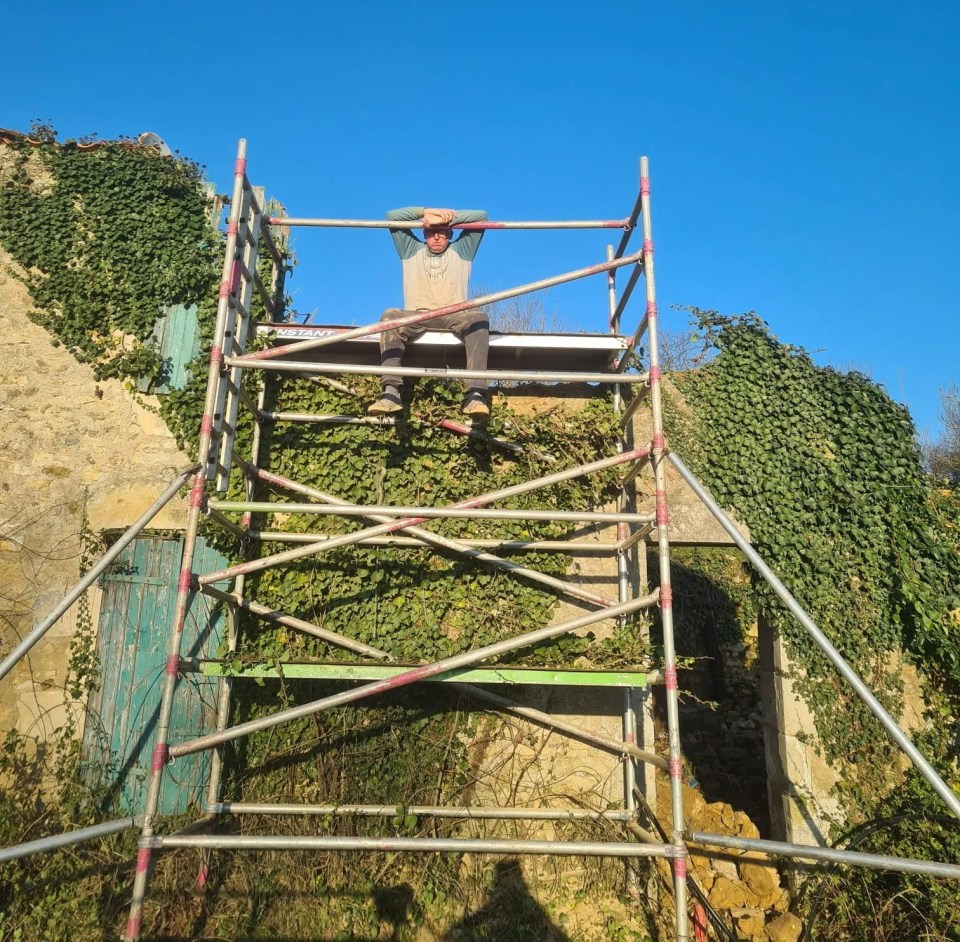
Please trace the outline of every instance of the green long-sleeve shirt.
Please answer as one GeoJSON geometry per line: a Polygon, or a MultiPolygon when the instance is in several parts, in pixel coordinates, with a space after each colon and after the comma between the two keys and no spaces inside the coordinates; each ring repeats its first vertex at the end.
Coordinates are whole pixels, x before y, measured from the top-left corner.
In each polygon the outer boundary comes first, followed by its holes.
{"type": "MultiPolygon", "coordinates": [[[[484,231],[464,231],[443,253],[435,254],[408,229],[390,229],[402,265],[404,301],[404,308],[408,310],[431,310],[467,300],[469,276],[484,231]]],[[[386,218],[395,221],[417,221],[423,218],[425,207],[408,207],[389,211],[386,218]]],[[[452,225],[487,220],[487,212],[478,210],[460,210],[455,213],[452,225]]]]}

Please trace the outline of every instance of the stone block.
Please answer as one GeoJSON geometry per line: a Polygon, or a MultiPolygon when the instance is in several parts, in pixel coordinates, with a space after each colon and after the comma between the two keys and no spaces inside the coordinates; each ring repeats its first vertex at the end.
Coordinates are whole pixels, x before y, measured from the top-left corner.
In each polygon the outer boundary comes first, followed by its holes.
{"type": "MultiPolygon", "coordinates": [[[[88,505],[89,526],[96,532],[103,530],[125,530],[145,512],[175,476],[172,472],[166,483],[147,487],[139,484],[113,487],[92,497],[88,505]]],[[[175,498],[156,515],[149,527],[159,529],[179,529],[186,525],[186,507],[179,498],[175,498]]]]}
{"type": "Polygon", "coordinates": [[[745,908],[733,911],[732,915],[737,929],[737,937],[744,940],[763,939],[765,924],[765,915],[762,909],[745,908]]]}
{"type": "Polygon", "coordinates": [[[791,913],[782,913],[767,924],[765,929],[767,937],[771,942],[798,942],[803,928],[801,920],[791,913]]]}
{"type": "Polygon", "coordinates": [[[741,879],[758,897],[763,908],[771,907],[780,897],[780,887],[779,874],[774,867],[758,863],[744,862],[739,863],[739,874],[741,879]]]}
{"type": "Polygon", "coordinates": [[[755,839],[760,837],[759,829],[746,813],[737,810],[734,815],[736,833],[740,836],[750,839],[755,839]]]}
{"type": "Polygon", "coordinates": [[[705,806],[705,801],[702,795],[697,789],[693,788],[686,784],[682,785],[682,797],[685,820],[689,822],[696,820],[702,812],[705,806]]]}
{"type": "Polygon", "coordinates": [[[745,908],[759,908],[759,898],[744,884],[739,881],[720,875],[716,880],[708,895],[709,902],[716,909],[721,911],[745,908]]]}

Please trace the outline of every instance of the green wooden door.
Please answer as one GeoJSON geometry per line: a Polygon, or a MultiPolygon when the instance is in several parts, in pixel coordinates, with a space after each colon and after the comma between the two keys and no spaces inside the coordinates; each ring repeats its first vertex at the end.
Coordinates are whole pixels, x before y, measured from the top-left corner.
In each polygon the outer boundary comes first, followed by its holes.
{"type": "MultiPolygon", "coordinates": [[[[100,686],[89,697],[83,743],[84,766],[89,784],[104,795],[103,804],[120,814],[142,811],[150,768],[183,549],[182,538],[141,537],[131,543],[100,581],[104,591],[97,644],[101,673],[100,686]]],[[[186,741],[215,729],[217,684],[192,672],[178,678],[169,737],[170,744],[186,741]]],[[[160,813],[175,814],[203,806],[210,756],[205,752],[180,758],[165,768],[160,813]]],[[[215,657],[226,619],[223,606],[200,595],[194,597],[184,631],[181,657],[215,657]]],[[[195,552],[195,570],[208,571],[226,566],[228,561],[200,539],[195,552]]]]}

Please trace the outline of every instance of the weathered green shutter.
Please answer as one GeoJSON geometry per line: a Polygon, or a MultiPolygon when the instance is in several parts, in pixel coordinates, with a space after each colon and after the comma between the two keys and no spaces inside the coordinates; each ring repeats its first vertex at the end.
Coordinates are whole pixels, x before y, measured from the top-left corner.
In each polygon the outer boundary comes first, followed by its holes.
{"type": "MultiPolygon", "coordinates": [[[[185,388],[189,374],[188,366],[200,351],[200,343],[196,304],[163,306],[154,325],[153,338],[164,366],[161,383],[151,383],[145,378],[139,378],[138,387],[140,392],[162,394],[185,388]]],[[[208,202],[210,224],[219,229],[223,206],[223,198],[217,195],[215,185],[206,181],[203,186],[208,202]]]]}
{"type": "MultiPolygon", "coordinates": [[[[89,696],[82,752],[89,785],[105,793],[104,804],[119,813],[135,813],[142,808],[148,782],[169,639],[183,549],[183,539],[143,537],[132,542],[100,581],[104,590],[97,645],[101,668],[100,688],[89,696]]],[[[179,677],[170,730],[170,743],[174,745],[215,729],[216,684],[194,673],[179,677]]],[[[165,768],[160,813],[172,814],[203,806],[210,754],[205,752],[180,758],[165,768]]],[[[202,596],[194,599],[183,636],[182,657],[215,657],[227,616],[221,606],[202,596]]],[[[227,560],[200,539],[196,549],[196,567],[209,571],[227,566],[227,560]]]]}
{"type": "Polygon", "coordinates": [[[162,383],[151,385],[142,379],[139,384],[141,392],[164,393],[185,387],[188,379],[188,366],[200,351],[200,344],[196,304],[186,305],[172,305],[164,308],[154,327],[153,336],[158,347],[164,367],[162,383]]]}

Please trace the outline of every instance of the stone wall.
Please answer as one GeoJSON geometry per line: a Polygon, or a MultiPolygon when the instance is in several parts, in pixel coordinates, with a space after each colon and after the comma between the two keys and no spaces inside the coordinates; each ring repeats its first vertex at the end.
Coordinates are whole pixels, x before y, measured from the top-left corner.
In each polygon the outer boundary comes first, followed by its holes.
{"type": "MultiPolygon", "coordinates": [[[[833,792],[841,776],[823,757],[813,714],[800,694],[796,692],[794,679],[800,668],[790,659],[783,639],[761,619],[759,636],[765,743],[772,838],[802,844],[829,845],[831,829],[847,820],[833,792]]],[[[897,673],[903,683],[901,727],[910,735],[924,725],[924,705],[921,680],[913,666],[895,659],[886,667],[897,673]]],[[[901,755],[898,768],[891,769],[891,789],[910,761],[901,755]]]]}
{"type": "MultiPolygon", "coordinates": [[[[190,461],[177,447],[161,418],[149,410],[149,401],[138,402],[116,381],[95,381],[91,367],[79,364],[65,348],[52,346],[50,334],[29,320],[30,298],[8,256],[0,251],[0,310],[3,314],[4,354],[0,361],[0,452],[4,457],[0,493],[0,651],[6,653],[61,600],[79,577],[83,520],[94,534],[106,529],[125,529],[135,521],[190,461]]],[[[70,645],[78,622],[75,605],[0,684],[0,733],[14,727],[40,742],[64,722],[64,684],[70,645]]],[[[186,505],[177,497],[151,524],[161,529],[183,526],[186,505]]],[[[98,592],[89,592],[94,626],[97,618],[98,592]]]]}
{"type": "MultiPolygon", "coordinates": [[[[492,720],[472,753],[481,775],[476,797],[479,804],[537,807],[606,807],[611,803],[623,806],[623,771],[620,757],[518,717],[505,714],[492,720]]],[[[623,732],[624,690],[592,687],[523,686],[506,689],[495,688],[495,692],[611,740],[622,741],[623,732]]],[[[526,386],[516,390],[507,389],[501,392],[514,410],[524,416],[548,410],[556,414],[578,412],[597,391],[592,387],[552,386],[536,389],[526,386]]],[[[618,599],[617,559],[610,552],[573,554],[573,563],[565,579],[616,603],[618,599]]],[[[585,544],[616,541],[616,526],[584,523],[574,539],[585,544]]],[[[562,597],[550,622],[556,624],[597,610],[593,604],[562,597]]],[[[631,559],[630,590],[635,596],[646,583],[645,553],[641,552],[631,559]]],[[[584,628],[599,638],[607,637],[614,627],[610,620],[584,628]]],[[[633,707],[641,717],[650,692],[633,690],[633,707]]],[[[534,828],[537,837],[553,837],[553,828],[547,822],[534,828]]],[[[641,748],[653,749],[652,730],[649,739],[641,748]]],[[[600,510],[616,511],[611,503],[600,510]]]]}

